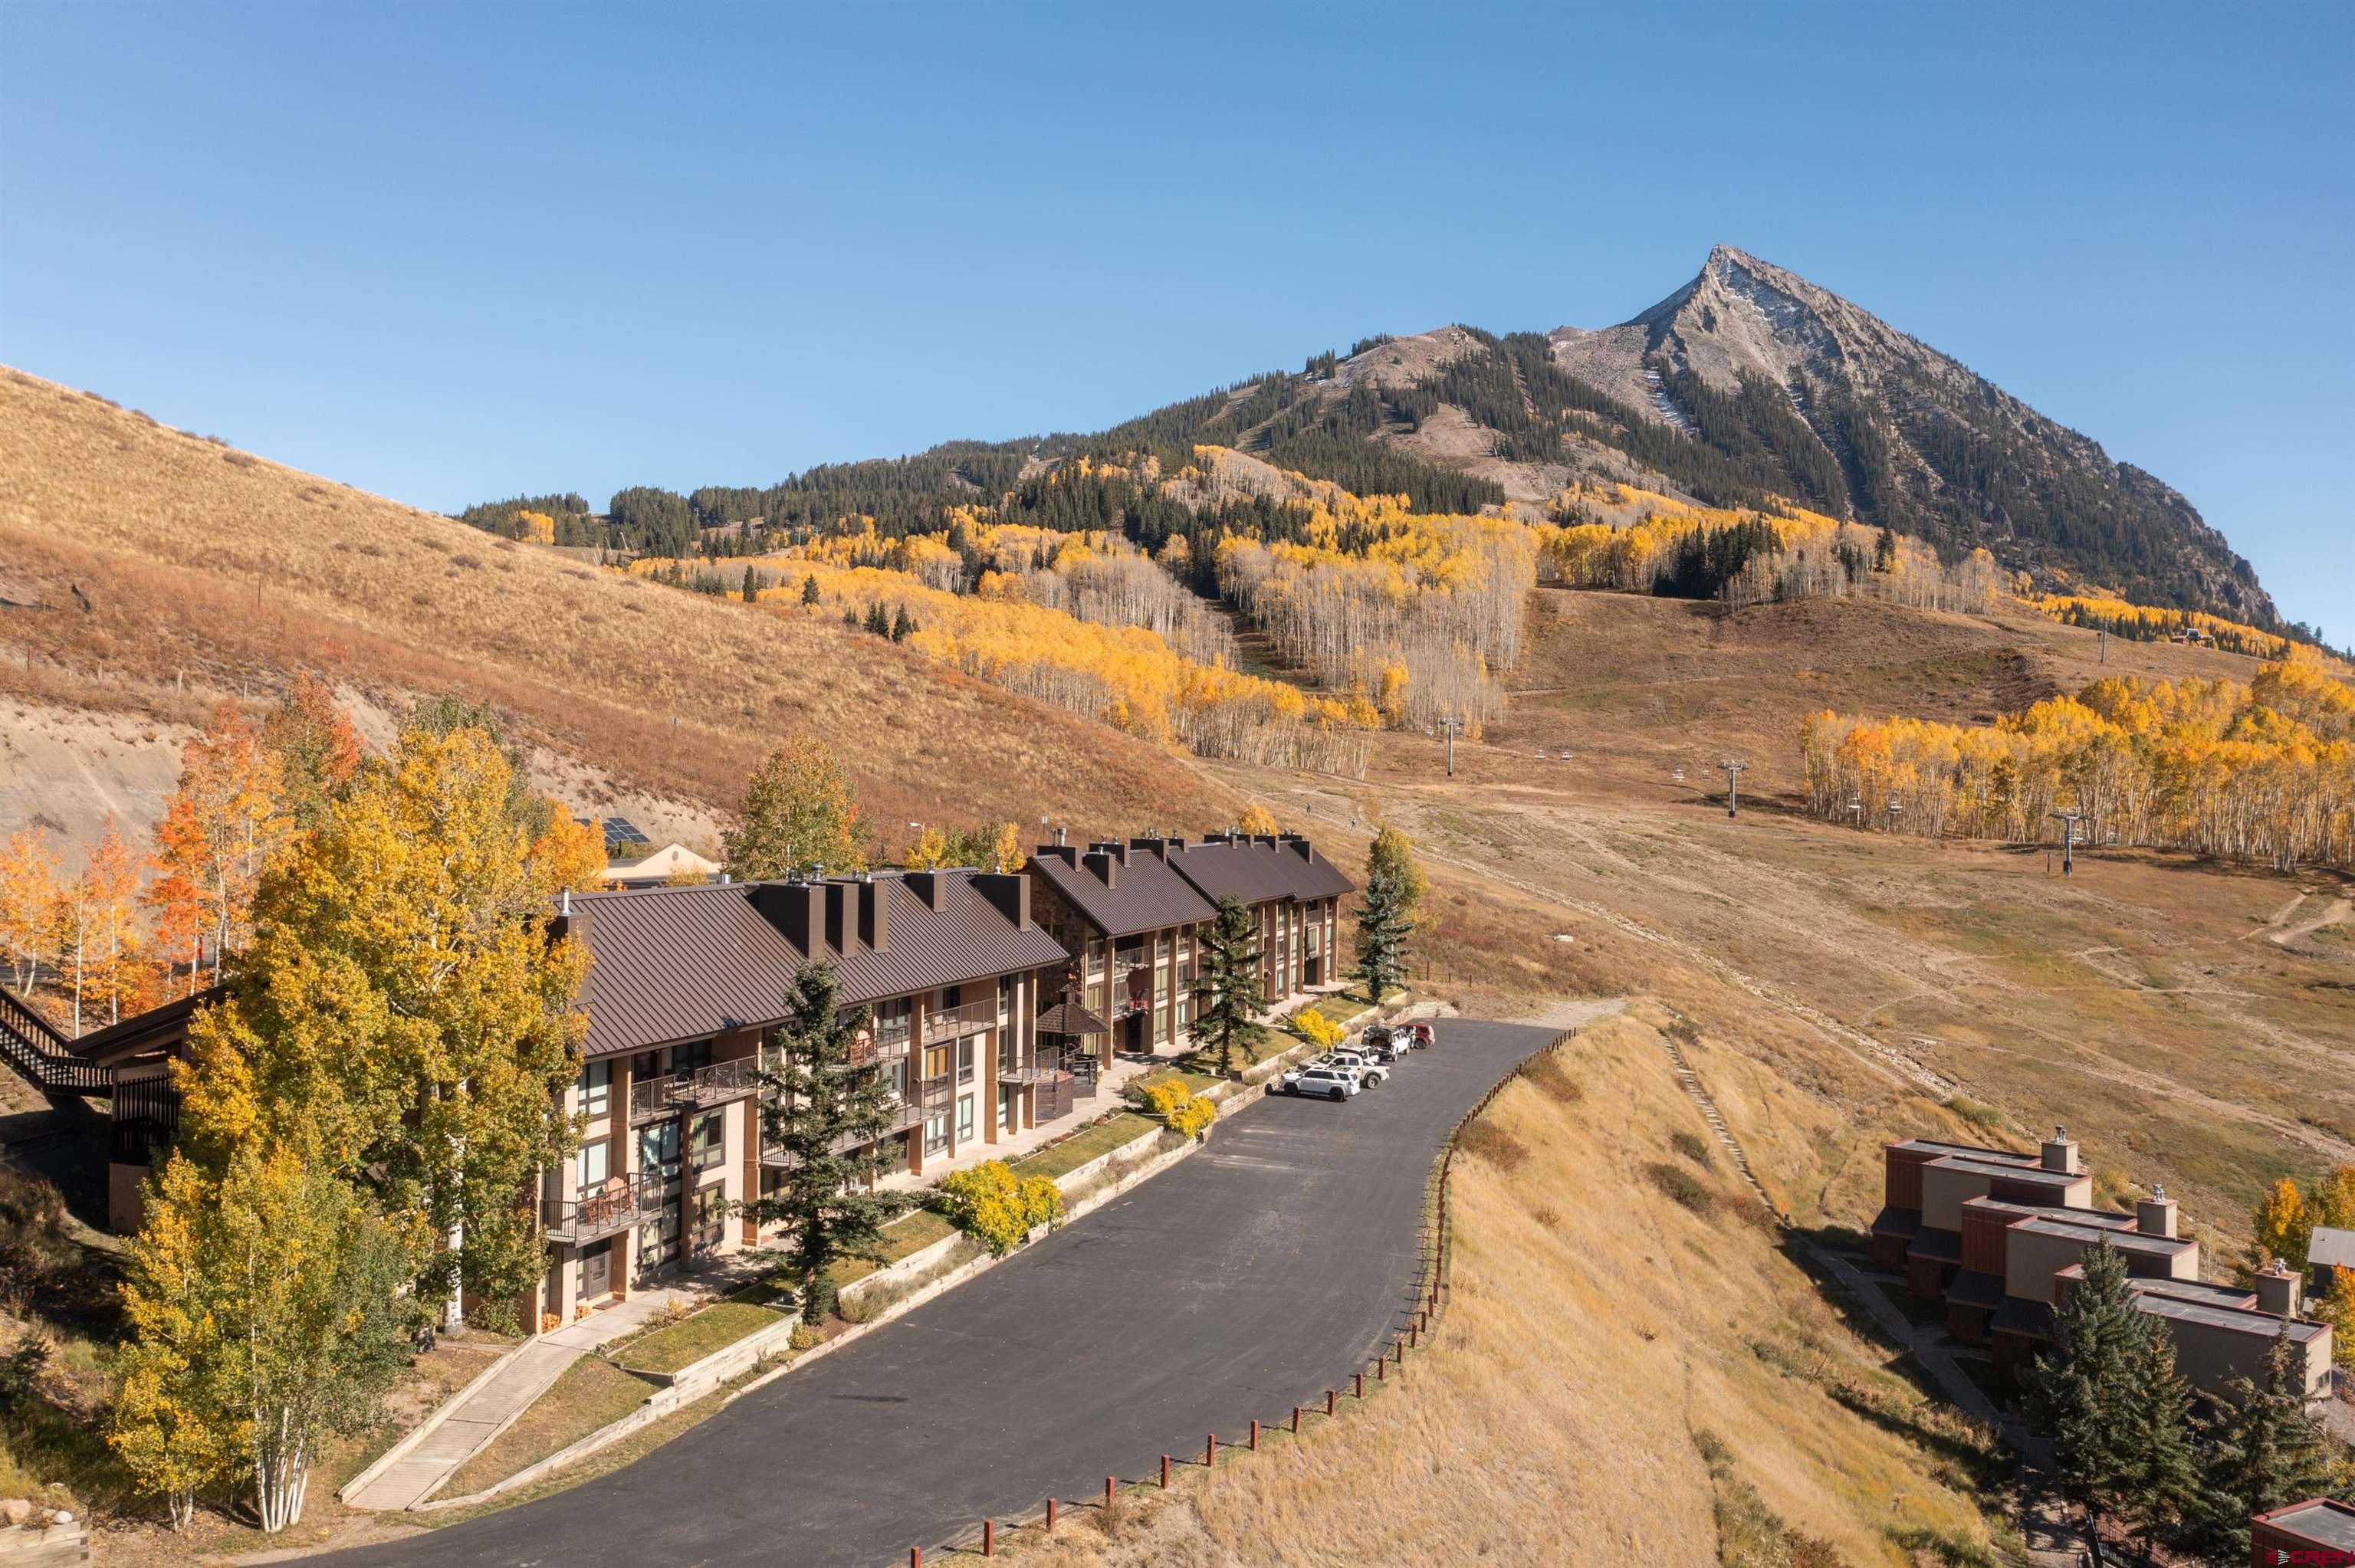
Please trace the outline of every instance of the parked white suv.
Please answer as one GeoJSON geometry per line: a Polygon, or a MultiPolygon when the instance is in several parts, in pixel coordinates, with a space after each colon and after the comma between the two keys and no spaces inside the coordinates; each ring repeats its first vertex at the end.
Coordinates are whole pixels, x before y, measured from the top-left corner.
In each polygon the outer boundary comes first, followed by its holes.
{"type": "Polygon", "coordinates": [[[1335,1100],[1342,1100],[1360,1093],[1361,1084],[1356,1074],[1348,1068],[1313,1064],[1298,1070],[1284,1074],[1280,1082],[1285,1093],[1295,1095],[1321,1097],[1335,1100]]]}

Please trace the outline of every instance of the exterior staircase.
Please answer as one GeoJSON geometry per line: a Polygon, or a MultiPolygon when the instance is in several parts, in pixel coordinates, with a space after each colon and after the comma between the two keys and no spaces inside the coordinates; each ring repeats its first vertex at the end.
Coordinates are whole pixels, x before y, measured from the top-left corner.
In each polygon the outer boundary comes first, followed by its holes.
{"type": "Polygon", "coordinates": [[[106,1097],[113,1093],[112,1075],[109,1070],[91,1065],[73,1053],[69,1043],[45,1018],[6,987],[0,987],[0,1058],[38,1090],[51,1097],[106,1097]]]}

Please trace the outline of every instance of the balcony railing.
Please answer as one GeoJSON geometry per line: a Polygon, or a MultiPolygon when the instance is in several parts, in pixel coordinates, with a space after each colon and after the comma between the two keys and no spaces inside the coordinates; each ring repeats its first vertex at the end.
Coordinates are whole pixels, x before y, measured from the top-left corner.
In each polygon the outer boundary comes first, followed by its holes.
{"type": "Polygon", "coordinates": [[[982,1033],[996,1025],[999,1019],[997,1001],[995,998],[985,998],[950,1008],[924,1012],[922,1022],[922,1037],[925,1044],[931,1045],[982,1033]]]}
{"type": "Polygon", "coordinates": [[[1063,1075],[1060,1067],[1033,1061],[1012,1065],[1001,1064],[997,1070],[997,1083],[1006,1086],[1032,1086],[1050,1082],[1063,1075]]]}
{"type": "Polygon", "coordinates": [[[574,1198],[542,1200],[542,1224],[550,1240],[570,1245],[586,1245],[629,1229],[642,1218],[659,1213],[677,1184],[657,1175],[644,1175],[634,1181],[621,1177],[580,1191],[574,1198]]]}
{"type": "Polygon", "coordinates": [[[1150,967],[1152,959],[1150,955],[1142,951],[1115,955],[1112,966],[1112,976],[1115,981],[1139,970],[1150,967]]]}
{"type": "Polygon", "coordinates": [[[748,1057],[711,1065],[693,1071],[634,1082],[631,1085],[631,1117],[634,1122],[653,1120],[685,1111],[705,1108],[759,1092],[761,1086],[758,1061],[748,1057]]]}
{"type": "Polygon", "coordinates": [[[1149,999],[1123,988],[1114,992],[1109,1009],[1109,1020],[1116,1022],[1146,1010],[1149,999]]]}
{"type": "MultiPolygon", "coordinates": [[[[895,1101],[881,1130],[871,1138],[857,1134],[847,1134],[834,1141],[832,1151],[837,1154],[846,1153],[863,1144],[895,1136],[922,1122],[925,1114],[922,1106],[903,1101],[895,1101]]],[[[798,1163],[798,1159],[774,1143],[764,1139],[761,1159],[765,1168],[778,1170],[792,1169],[798,1163]]]]}
{"type": "Polygon", "coordinates": [[[943,1075],[921,1081],[918,1086],[914,1102],[921,1109],[922,1114],[927,1117],[954,1109],[956,1095],[956,1084],[953,1075],[943,1075]]]}

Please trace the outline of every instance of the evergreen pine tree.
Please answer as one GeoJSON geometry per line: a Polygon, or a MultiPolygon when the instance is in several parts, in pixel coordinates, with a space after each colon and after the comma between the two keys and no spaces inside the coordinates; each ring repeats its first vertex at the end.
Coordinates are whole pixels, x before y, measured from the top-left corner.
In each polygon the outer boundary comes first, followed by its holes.
{"type": "Polygon", "coordinates": [[[858,630],[861,626],[861,620],[855,609],[847,604],[842,614],[842,620],[845,626],[858,630]]]}
{"type": "Polygon", "coordinates": [[[865,623],[865,630],[874,635],[885,637],[890,636],[890,623],[879,600],[871,603],[865,623]]]}
{"type": "Polygon", "coordinates": [[[2253,1515],[2324,1493],[2330,1483],[2328,1445],[2321,1423],[2306,1410],[2305,1349],[2289,1337],[2286,1325],[2270,1348],[2263,1388],[2243,1377],[2229,1385],[2206,1465],[2199,1529],[2200,1543],[2220,1561],[2246,1562],[2250,1552],[2249,1520],[2253,1515]]]}
{"type": "Polygon", "coordinates": [[[1364,900],[1359,907],[1356,943],[1358,961],[1352,975],[1365,983],[1369,1000],[1379,1003],[1403,976],[1407,941],[1413,928],[1403,884],[1393,870],[1382,865],[1369,877],[1364,900]]]}
{"type": "Polygon", "coordinates": [[[806,606],[816,606],[820,601],[820,591],[815,574],[812,573],[806,576],[802,586],[800,598],[801,603],[806,606]]]}
{"type": "Polygon", "coordinates": [[[2121,1462],[2120,1414],[2141,1337],[2150,1331],[2132,1300],[2124,1256],[2105,1239],[2086,1255],[2082,1276],[2054,1312],[2049,1350],[2039,1357],[2027,1380],[2025,1403],[2031,1425],[2052,1446],[2059,1479],[2066,1492],[2091,1508],[2112,1492],[2117,1482],[2121,1462]]]}
{"type": "Polygon", "coordinates": [[[890,629],[890,638],[895,642],[903,642],[918,629],[904,603],[900,606],[890,629]]]}
{"type": "Polygon", "coordinates": [[[2129,1353],[2117,1416],[2117,1468],[2115,1484],[2121,1509],[2139,1527],[2144,1560],[2148,1561],[2157,1542],[2172,1539],[2197,1512],[2203,1491],[2191,1421],[2191,1389],[2178,1369],[2172,1335],[2160,1320],[2138,1312],[2143,1330],[2140,1343],[2129,1353]]]}
{"type": "Polygon", "coordinates": [[[1217,917],[1203,937],[1193,1035],[1198,1044],[1212,1051],[1221,1074],[1231,1072],[1235,1053],[1256,1043],[1263,1032],[1255,1016],[1268,1005],[1262,987],[1261,951],[1256,923],[1248,906],[1231,895],[1219,899],[1217,917]]]}
{"type": "Polygon", "coordinates": [[[761,1110],[764,1143],[785,1155],[787,1169],[773,1192],[738,1205],[739,1213],[764,1226],[782,1224],[786,1230],[773,1252],[797,1287],[803,1321],[817,1325],[833,1310],[836,1294],[831,1274],[835,1264],[850,1259],[881,1261],[880,1229],[916,1202],[910,1194],[872,1190],[887,1165],[878,1140],[890,1130],[896,1118],[896,1097],[876,1057],[861,1051],[860,1037],[872,1024],[864,1007],[846,1016],[839,1003],[839,980],[831,964],[818,963],[805,967],[794,978],[790,1016],[779,1029],[762,1076],[766,1089],[761,1110]]]}
{"type": "Polygon", "coordinates": [[[756,569],[748,564],[743,575],[740,597],[748,604],[756,602],[759,592],[756,569]]]}
{"type": "Polygon", "coordinates": [[[1892,530],[1885,525],[1879,532],[1874,547],[1873,568],[1876,572],[1887,572],[1893,567],[1897,556],[1896,539],[1892,530]]]}

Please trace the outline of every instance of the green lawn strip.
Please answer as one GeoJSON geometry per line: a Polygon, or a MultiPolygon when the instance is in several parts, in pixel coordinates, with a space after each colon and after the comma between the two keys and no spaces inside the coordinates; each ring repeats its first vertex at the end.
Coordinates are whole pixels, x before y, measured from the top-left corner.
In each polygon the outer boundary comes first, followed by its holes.
{"type": "Polygon", "coordinates": [[[640,1372],[670,1374],[785,1318],[783,1312],[746,1300],[728,1299],[705,1307],[676,1323],[657,1330],[630,1343],[615,1359],[624,1367],[640,1372]]]}
{"type": "Polygon", "coordinates": [[[1190,1093],[1200,1094],[1218,1085],[1222,1080],[1209,1074],[1170,1067],[1156,1070],[1132,1081],[1127,1087],[1139,1094],[1167,1083],[1176,1082],[1185,1085],[1190,1093]]]}
{"type": "Polygon", "coordinates": [[[630,1414],[654,1392],[650,1385],[594,1354],[581,1356],[498,1437],[466,1461],[436,1495],[447,1498],[466,1497],[512,1475],[630,1414]]]}
{"type": "Polygon", "coordinates": [[[1157,1120],[1124,1110],[1035,1154],[1011,1163],[1011,1169],[1019,1176],[1060,1177],[1097,1158],[1161,1128],[1157,1120]]]}
{"type": "Polygon", "coordinates": [[[955,1234],[954,1228],[945,1219],[927,1210],[919,1210],[884,1227],[881,1235],[882,1260],[879,1263],[850,1259],[836,1266],[831,1277],[837,1289],[955,1234]]]}

